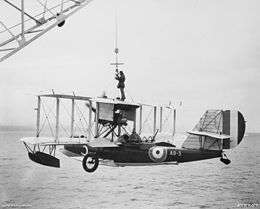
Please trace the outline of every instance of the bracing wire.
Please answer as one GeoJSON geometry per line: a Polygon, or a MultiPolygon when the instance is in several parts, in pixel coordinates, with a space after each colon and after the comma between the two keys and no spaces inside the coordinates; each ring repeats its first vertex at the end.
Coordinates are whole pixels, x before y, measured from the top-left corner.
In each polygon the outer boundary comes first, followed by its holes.
{"type": "MultiPolygon", "coordinates": [[[[47,109],[49,110],[49,113],[51,113],[53,117],[54,118],[55,118],[55,114],[49,106],[45,104],[47,109]]],[[[58,124],[62,127],[60,128],[63,128],[64,129],[61,123],[58,124]]],[[[65,132],[66,134],[66,131],[65,132]]]]}
{"type": "MultiPolygon", "coordinates": [[[[62,102],[61,104],[67,114],[67,115],[70,120],[70,115],[71,115],[66,107],[62,102]]],[[[77,127],[78,125],[79,124],[75,123],[75,119],[74,118],[74,123],[77,127]]],[[[83,131],[78,127],[81,132],[84,133],[84,131],[83,131]]]]}
{"type": "Polygon", "coordinates": [[[84,120],[86,124],[87,126],[88,124],[88,123],[85,117],[84,116],[84,115],[77,104],[75,102],[75,106],[79,109],[78,110],[84,120]]]}
{"type": "Polygon", "coordinates": [[[51,125],[48,115],[45,109],[44,103],[42,102],[43,111],[47,120],[49,127],[50,130],[53,137],[54,137],[54,133],[52,128],[51,125]]]}
{"type": "MultiPolygon", "coordinates": [[[[74,123],[76,127],[75,128],[77,127],[81,133],[84,133],[84,128],[82,132],[82,130],[79,126],[77,122],[76,121],[75,119],[74,122],[74,123]]],[[[62,103],[61,103],[63,107],[69,118],[70,118],[70,114],[68,110],[64,104],[62,103]]]]}
{"type": "MultiPolygon", "coordinates": [[[[4,30],[0,31],[0,34],[12,29],[21,25],[23,23],[18,23],[16,24],[11,26],[4,30]]],[[[45,8],[49,11],[53,10],[60,6],[61,5],[59,4],[56,5],[48,9],[47,7],[45,8]]],[[[36,18],[46,13],[44,10],[43,12],[36,14],[38,15],[32,16],[32,17],[36,18]]],[[[29,18],[27,19],[26,20],[25,18],[24,23],[32,20],[29,18]]],[[[64,2],[64,4],[72,1],[70,0],[68,0],[64,2]]]]}
{"type": "MultiPolygon", "coordinates": [[[[62,128],[65,133],[65,135],[66,133],[68,137],[70,135],[66,128],[63,126],[61,122],[59,124],[61,128],[62,128]]],[[[50,114],[51,113],[52,114],[55,119],[55,114],[54,113],[51,109],[50,106],[49,108],[47,104],[46,106],[48,109],[50,114]]]]}
{"type": "MultiPolygon", "coordinates": [[[[142,124],[142,129],[140,131],[142,132],[144,126],[147,122],[151,114],[153,109],[151,107],[151,109],[146,118],[142,124]]],[[[148,128],[149,128],[151,132],[152,130],[152,129],[149,125],[148,123],[148,128]]]]}
{"type": "Polygon", "coordinates": [[[43,118],[45,119],[41,119],[40,124],[42,124],[40,128],[39,129],[38,133],[36,134],[39,136],[45,126],[46,121],[46,117],[43,118]]]}
{"type": "Polygon", "coordinates": [[[45,0],[44,9],[43,14],[43,18],[45,18],[45,14],[47,9],[47,0],[45,0]]]}
{"type": "Polygon", "coordinates": [[[168,121],[170,117],[170,115],[171,115],[173,110],[171,109],[169,113],[165,119],[164,120],[162,124],[163,127],[167,121],[168,123],[168,121]]]}
{"type": "Polygon", "coordinates": [[[83,133],[87,133],[87,130],[86,130],[82,121],[82,117],[85,122],[87,126],[88,124],[83,114],[77,104],[75,102],[75,106],[76,106],[79,113],[80,113],[79,118],[79,120],[83,130],[83,133]]]}
{"type": "Polygon", "coordinates": [[[41,128],[40,128],[38,133],[37,133],[39,136],[44,127],[47,120],[46,121],[46,117],[45,117],[42,123],[40,124],[42,124],[41,128]]]}
{"type": "Polygon", "coordinates": [[[129,95],[132,102],[134,103],[135,102],[129,89],[127,91],[126,98],[128,94],[129,95]]]}
{"type": "Polygon", "coordinates": [[[44,4],[39,0],[36,1],[40,4],[40,5],[44,7],[43,16],[44,18],[45,16],[46,11],[48,11],[51,15],[55,16],[55,15],[51,10],[47,8],[47,0],[45,2],[45,4],[44,4]]]}

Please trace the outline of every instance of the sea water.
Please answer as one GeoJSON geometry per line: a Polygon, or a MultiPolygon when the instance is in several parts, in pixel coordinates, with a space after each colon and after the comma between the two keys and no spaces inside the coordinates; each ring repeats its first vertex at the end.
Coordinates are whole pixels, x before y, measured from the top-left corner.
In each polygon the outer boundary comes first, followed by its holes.
{"type": "Polygon", "coordinates": [[[71,159],[59,153],[58,156],[61,160],[61,168],[51,168],[37,164],[29,160],[26,150],[19,139],[25,136],[33,136],[33,132],[27,131],[2,131],[0,134],[0,208],[45,208],[62,209],[67,208],[71,209],[90,208],[250,208],[260,208],[260,134],[250,134],[246,136],[239,146],[235,149],[227,153],[229,158],[232,162],[228,165],[223,164],[218,159],[214,159],[187,163],[176,165],[169,165],[138,167],[115,167],[99,166],[97,170],[93,173],[86,173],[83,169],[80,162],[71,159]]]}

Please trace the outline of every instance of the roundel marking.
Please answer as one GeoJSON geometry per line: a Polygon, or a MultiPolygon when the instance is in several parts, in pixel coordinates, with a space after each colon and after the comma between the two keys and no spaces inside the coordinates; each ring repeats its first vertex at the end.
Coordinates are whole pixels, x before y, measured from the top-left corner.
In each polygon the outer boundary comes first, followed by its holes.
{"type": "Polygon", "coordinates": [[[154,162],[159,163],[165,161],[167,157],[167,151],[164,147],[154,146],[155,147],[151,147],[148,151],[149,158],[154,162]]]}
{"type": "Polygon", "coordinates": [[[246,126],[245,128],[245,120],[242,114],[240,114],[242,113],[238,111],[238,144],[241,142],[244,136],[246,126]]]}
{"type": "Polygon", "coordinates": [[[227,110],[223,112],[223,133],[227,135],[230,135],[231,137],[229,141],[226,140],[223,144],[225,149],[230,149],[236,147],[242,140],[244,136],[245,130],[245,120],[241,112],[233,110],[227,110]]]}

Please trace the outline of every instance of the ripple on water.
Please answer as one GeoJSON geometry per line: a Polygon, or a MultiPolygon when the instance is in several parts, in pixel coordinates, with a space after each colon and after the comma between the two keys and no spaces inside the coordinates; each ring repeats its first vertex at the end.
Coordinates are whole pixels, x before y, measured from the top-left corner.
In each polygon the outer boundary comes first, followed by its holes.
{"type": "Polygon", "coordinates": [[[207,208],[211,208],[211,206],[207,205],[196,205],[196,207],[198,207],[202,209],[207,208]]]}
{"type": "Polygon", "coordinates": [[[167,204],[166,206],[171,207],[177,206],[182,207],[180,206],[185,205],[185,203],[177,201],[176,202],[172,202],[167,204]]]}
{"type": "Polygon", "coordinates": [[[144,188],[144,186],[136,186],[132,189],[140,189],[144,188]]]}
{"type": "Polygon", "coordinates": [[[136,198],[131,198],[130,201],[138,201],[138,199],[136,198]]]}
{"type": "Polygon", "coordinates": [[[62,179],[69,179],[69,177],[67,176],[60,176],[57,178],[62,179]]]}
{"type": "Polygon", "coordinates": [[[0,157],[0,161],[12,161],[16,159],[12,157],[0,157]]]}
{"type": "MultiPolygon", "coordinates": [[[[247,158],[250,153],[238,151],[230,154],[234,162],[227,166],[217,163],[213,160],[202,162],[188,163],[178,167],[167,166],[135,168],[124,168],[120,169],[100,166],[96,172],[90,175],[86,175],[78,161],[72,165],[74,170],[67,169],[61,170],[55,170],[51,168],[41,167],[34,164],[25,164],[24,158],[15,157],[3,156],[3,148],[0,147],[0,186],[0,190],[4,190],[7,195],[4,200],[10,201],[15,200],[13,203],[30,202],[34,206],[40,205],[42,209],[49,209],[51,204],[55,209],[72,208],[70,209],[87,208],[127,208],[227,208],[231,206],[235,208],[238,202],[242,203],[255,202],[259,196],[259,169],[256,168],[260,161],[259,154],[252,155],[247,158]],[[17,179],[26,173],[30,173],[28,180],[17,184],[17,179]]],[[[257,140],[252,149],[257,153],[260,148],[259,140],[257,140]]],[[[244,143],[243,146],[251,146],[250,143],[244,143]]],[[[9,147],[11,148],[18,146],[16,143],[9,147]]]]}

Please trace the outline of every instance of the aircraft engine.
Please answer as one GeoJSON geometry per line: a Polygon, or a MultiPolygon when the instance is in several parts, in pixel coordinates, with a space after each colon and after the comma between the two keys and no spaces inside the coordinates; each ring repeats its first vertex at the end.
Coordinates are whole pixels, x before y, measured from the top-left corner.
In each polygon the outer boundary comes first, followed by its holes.
{"type": "Polygon", "coordinates": [[[165,147],[155,146],[153,147],[151,147],[148,151],[149,158],[154,162],[159,163],[165,161],[167,157],[167,151],[165,147]]]}

